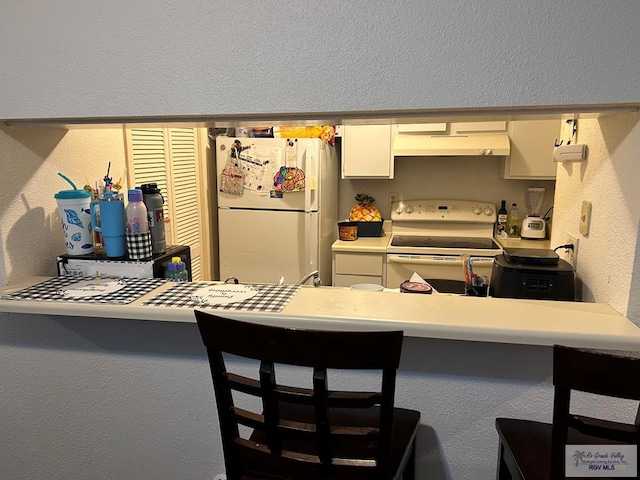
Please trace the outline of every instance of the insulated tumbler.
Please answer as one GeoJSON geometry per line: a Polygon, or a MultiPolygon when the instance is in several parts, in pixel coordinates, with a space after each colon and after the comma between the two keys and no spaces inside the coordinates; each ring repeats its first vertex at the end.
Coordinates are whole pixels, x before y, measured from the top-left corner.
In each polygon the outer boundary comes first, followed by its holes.
{"type": "Polygon", "coordinates": [[[106,257],[124,257],[126,252],[125,245],[125,213],[123,196],[115,192],[106,192],[97,200],[90,201],[91,223],[94,229],[102,234],[106,257]],[[96,212],[96,206],[98,206],[100,222],[98,226],[96,212]]]}

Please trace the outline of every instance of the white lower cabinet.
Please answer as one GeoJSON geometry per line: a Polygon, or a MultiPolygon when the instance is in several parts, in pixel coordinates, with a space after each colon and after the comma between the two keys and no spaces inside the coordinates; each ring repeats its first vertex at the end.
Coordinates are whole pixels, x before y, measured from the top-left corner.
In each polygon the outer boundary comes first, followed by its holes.
{"type": "Polygon", "coordinates": [[[338,286],[347,287],[359,283],[371,283],[384,285],[385,277],[385,253],[364,253],[356,252],[352,253],[338,252],[333,252],[333,285],[338,286]]]}

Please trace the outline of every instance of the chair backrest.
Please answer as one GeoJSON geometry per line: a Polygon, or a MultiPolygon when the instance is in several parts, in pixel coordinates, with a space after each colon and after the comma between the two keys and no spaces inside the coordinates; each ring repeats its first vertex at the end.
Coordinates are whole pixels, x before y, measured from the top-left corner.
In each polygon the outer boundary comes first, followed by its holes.
{"type": "Polygon", "coordinates": [[[389,465],[396,371],[399,365],[403,336],[402,331],[355,332],[305,330],[261,325],[228,319],[196,310],[196,319],[208,355],[215,392],[228,480],[234,480],[246,476],[285,478],[335,478],[374,479],[387,477],[389,465]],[[381,372],[380,388],[370,391],[338,391],[329,389],[326,369],[377,370],[381,372]],[[276,364],[310,367],[299,372],[309,371],[312,377],[305,386],[279,384],[276,375],[276,364]],[[260,361],[254,379],[227,371],[223,352],[260,361]],[[260,398],[258,413],[234,404],[234,398],[242,397],[234,392],[260,398]],[[365,423],[352,425],[353,409],[371,414],[365,423]],[[249,429],[248,438],[242,436],[249,429]]]}
{"type": "Polygon", "coordinates": [[[638,444],[640,437],[640,407],[634,424],[627,424],[571,414],[570,409],[571,390],[575,390],[613,397],[640,401],[640,352],[626,352],[580,349],[556,345],[553,350],[553,373],[554,395],[551,470],[552,474],[551,478],[564,478],[565,450],[569,426],[581,433],[606,440],[604,443],[638,444]]]}

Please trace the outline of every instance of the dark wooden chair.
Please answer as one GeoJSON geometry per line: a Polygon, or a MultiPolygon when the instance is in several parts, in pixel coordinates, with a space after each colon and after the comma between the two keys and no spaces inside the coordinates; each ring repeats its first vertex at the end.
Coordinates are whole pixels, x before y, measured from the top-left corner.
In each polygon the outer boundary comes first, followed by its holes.
{"type": "Polygon", "coordinates": [[[565,445],[631,444],[637,446],[640,438],[640,408],[634,425],[570,414],[570,402],[571,390],[587,392],[613,397],[640,400],[640,352],[618,352],[598,350],[586,350],[554,345],[553,352],[553,370],[554,400],[552,424],[524,420],[505,418],[495,419],[499,438],[499,451],[497,473],[497,480],[513,479],[534,480],[538,479],[555,480],[565,478],[565,445]]]}
{"type": "Polygon", "coordinates": [[[350,332],[307,330],[267,326],[231,320],[196,310],[197,323],[209,358],[219,418],[226,470],[228,480],[261,478],[280,479],[354,479],[414,478],[415,438],[420,421],[420,412],[394,407],[395,380],[404,336],[401,331],[370,332],[350,332]],[[372,392],[330,390],[328,383],[327,369],[366,370],[380,371],[380,388],[372,392]],[[223,353],[255,360],[256,376],[251,378],[227,371],[223,353]],[[309,381],[291,385],[278,382],[285,371],[298,380],[302,377],[309,381]]]}

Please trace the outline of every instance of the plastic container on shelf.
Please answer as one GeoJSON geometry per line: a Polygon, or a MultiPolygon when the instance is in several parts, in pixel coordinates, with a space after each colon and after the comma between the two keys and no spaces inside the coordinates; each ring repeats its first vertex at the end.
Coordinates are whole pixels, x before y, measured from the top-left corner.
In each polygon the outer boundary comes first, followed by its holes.
{"type": "Polygon", "coordinates": [[[172,257],[171,262],[167,264],[165,274],[165,278],[172,281],[179,282],[184,282],[188,281],[188,272],[185,264],[180,257],[172,257]]]}
{"type": "Polygon", "coordinates": [[[166,267],[164,278],[168,280],[173,281],[177,281],[176,279],[177,265],[172,262],[169,262],[166,267]]]}
{"type": "Polygon", "coordinates": [[[180,257],[173,257],[171,262],[176,264],[176,281],[184,282],[188,281],[188,272],[185,264],[180,257]]]}

